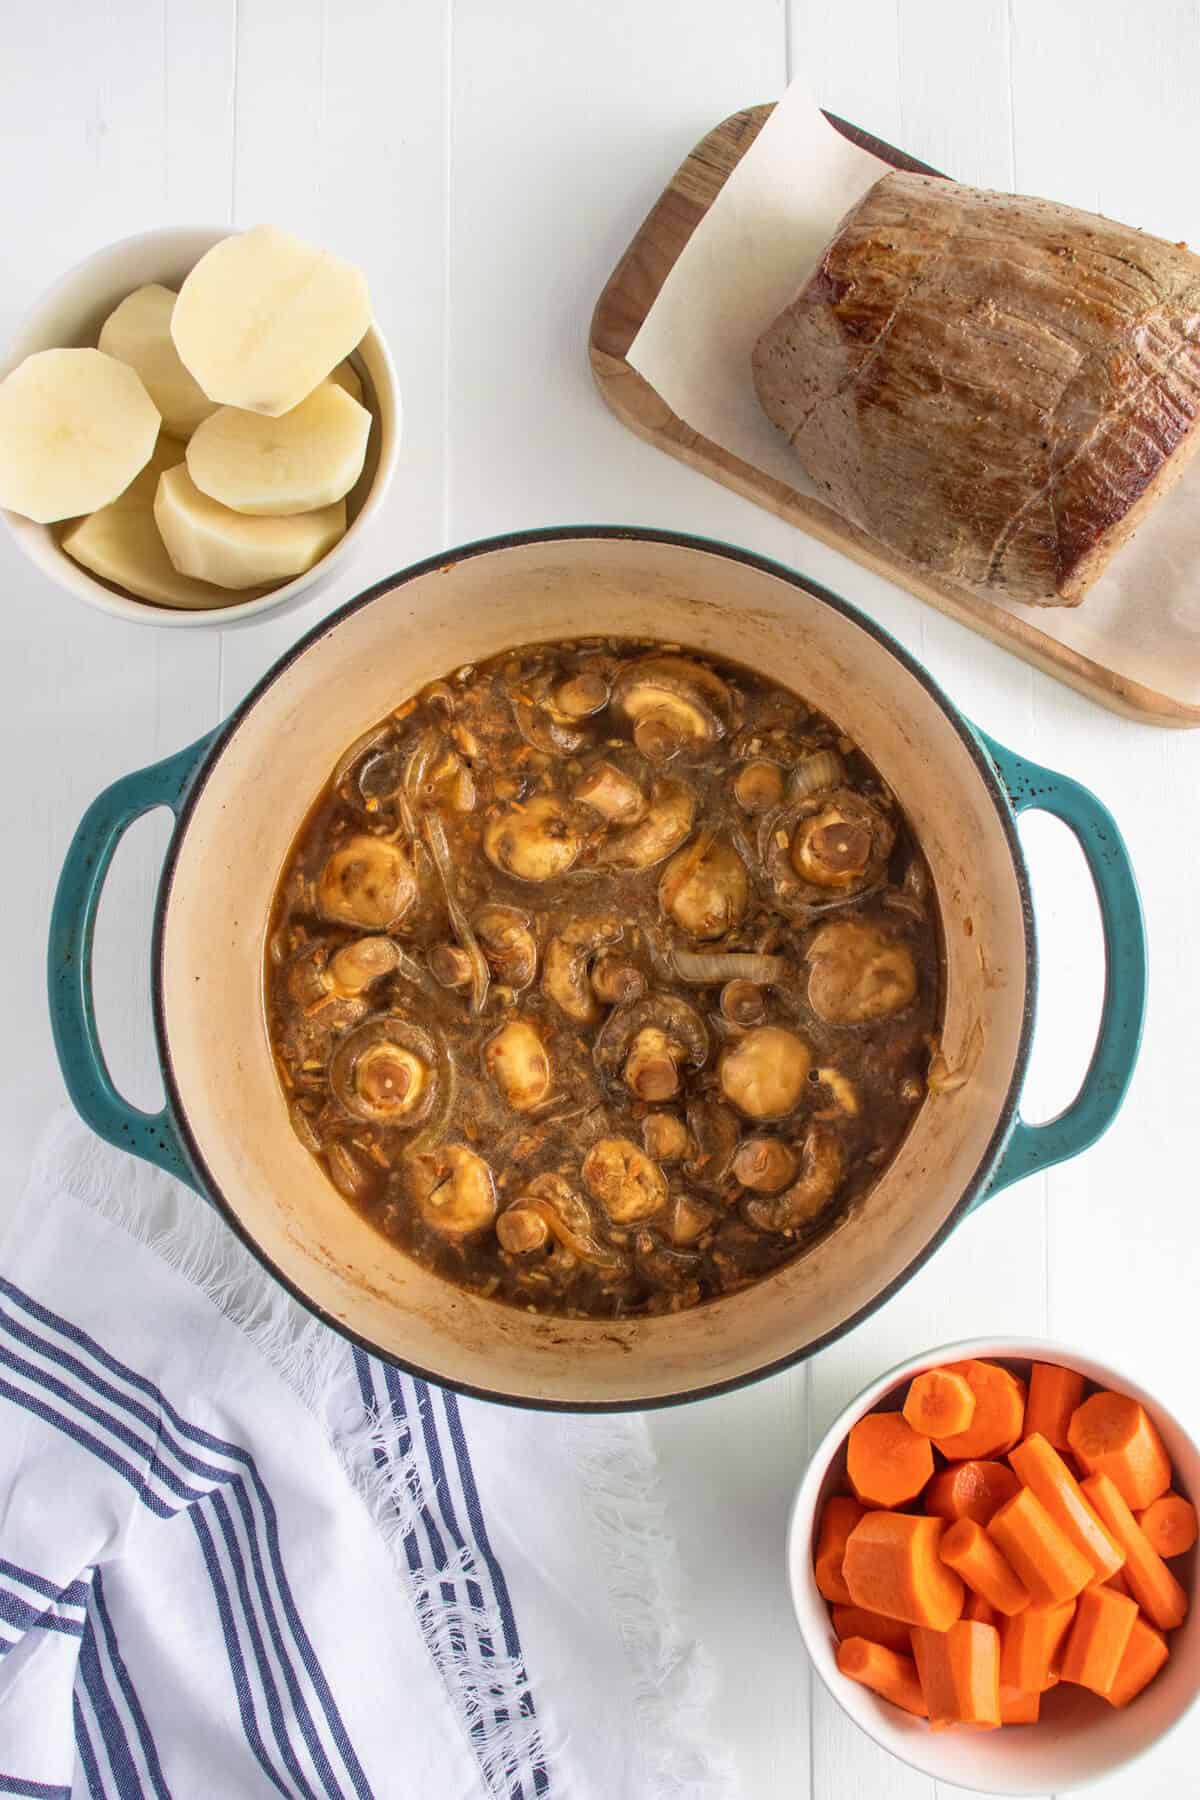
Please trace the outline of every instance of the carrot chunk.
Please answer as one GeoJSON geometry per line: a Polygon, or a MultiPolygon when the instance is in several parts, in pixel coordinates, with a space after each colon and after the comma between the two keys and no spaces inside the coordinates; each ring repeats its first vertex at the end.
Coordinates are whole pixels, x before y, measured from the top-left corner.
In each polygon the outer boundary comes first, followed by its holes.
{"type": "Polygon", "coordinates": [[[1124,1575],[1123,1566],[1103,1584],[1117,1593],[1132,1597],[1130,1589],[1124,1575]]]}
{"type": "Polygon", "coordinates": [[[1007,1616],[1014,1615],[1030,1604],[1030,1593],[982,1526],[973,1520],[964,1517],[948,1527],[941,1541],[941,1559],[958,1574],[974,1594],[982,1596],[995,1610],[1007,1616]]]}
{"type": "Polygon", "coordinates": [[[956,1463],[936,1474],[925,1492],[925,1508],[928,1513],[951,1521],[963,1517],[968,1517],[985,1526],[996,1511],[1017,1492],[1020,1484],[1012,1471],[1000,1461],[971,1459],[956,1463]]]}
{"type": "Polygon", "coordinates": [[[1143,1532],[1113,1480],[1103,1473],[1089,1477],[1083,1484],[1082,1491],[1125,1554],[1124,1575],[1132,1596],[1153,1624],[1163,1630],[1173,1629],[1181,1623],[1188,1610],[1188,1596],[1143,1532]]]}
{"type": "Polygon", "coordinates": [[[847,1448],[847,1470],[858,1499],[868,1507],[886,1509],[901,1506],[918,1496],[933,1474],[934,1464],[929,1438],[918,1435],[902,1414],[893,1412],[869,1413],[851,1428],[847,1448]]]}
{"type": "Polygon", "coordinates": [[[1184,1553],[1196,1543],[1198,1534],[1196,1510],[1189,1500],[1170,1490],[1136,1515],[1138,1523],[1151,1545],[1161,1557],[1170,1558],[1184,1553]]]}
{"type": "Polygon", "coordinates": [[[843,1575],[852,1603],[912,1625],[945,1630],[960,1617],[964,1595],[961,1579],[941,1562],[939,1552],[943,1521],[925,1516],[876,1511],[866,1513],[851,1533],[844,1550],[843,1575]]]}
{"type": "Polygon", "coordinates": [[[912,1630],[913,1654],[931,1725],[935,1728],[961,1723],[993,1728],[1001,1724],[999,1694],[1000,1637],[995,1626],[960,1620],[943,1632],[921,1628],[912,1630]]]}
{"type": "Polygon", "coordinates": [[[864,1515],[864,1507],[853,1497],[835,1495],[827,1501],[821,1516],[814,1562],[814,1577],[818,1590],[828,1602],[838,1604],[850,1604],[851,1597],[842,1575],[843,1556],[849,1535],[864,1515]]]}
{"type": "Polygon", "coordinates": [[[951,1372],[963,1375],[975,1395],[976,1405],[971,1424],[962,1432],[935,1439],[937,1449],[950,1460],[990,1458],[1007,1452],[1021,1436],[1025,1405],[1025,1384],[999,1365],[974,1360],[948,1366],[951,1372]]]}
{"type": "Polygon", "coordinates": [[[868,1687],[890,1702],[919,1717],[928,1717],[928,1711],[913,1659],[863,1637],[851,1637],[839,1643],[836,1663],[843,1674],[868,1687]]]}
{"type": "Polygon", "coordinates": [[[1000,1716],[1002,1725],[1024,1724],[1035,1724],[1039,1722],[1041,1693],[1021,1690],[1001,1681],[999,1691],[1000,1716]]]}
{"type": "Polygon", "coordinates": [[[971,1424],[976,1410],[975,1394],[965,1376],[948,1369],[933,1369],[918,1375],[910,1384],[903,1408],[903,1415],[914,1431],[929,1438],[944,1437],[965,1431],[971,1424]]]}
{"type": "Polygon", "coordinates": [[[1059,1678],[1059,1655],[1074,1616],[1075,1601],[1052,1606],[1031,1606],[1001,1624],[1001,1681],[1007,1685],[1026,1692],[1042,1693],[1054,1686],[1059,1678]]]}
{"type": "Polygon", "coordinates": [[[1034,1433],[1010,1452],[1009,1461],[1022,1483],[1035,1494],[1057,1526],[1090,1563],[1095,1580],[1102,1583],[1119,1570],[1124,1560],[1124,1554],[1093,1511],[1075,1478],[1050,1442],[1039,1433],[1034,1433]]]}
{"type": "Polygon", "coordinates": [[[1036,1604],[1048,1605],[1072,1599],[1094,1579],[1091,1565],[1060,1529],[1030,1489],[1023,1488],[992,1517],[986,1529],[1025,1585],[1036,1604]]]}
{"type": "Polygon", "coordinates": [[[1156,1427],[1138,1401],[1107,1390],[1093,1395],[1073,1413],[1068,1432],[1069,1446],[1088,1475],[1108,1475],[1132,1511],[1142,1510],[1171,1488],[1171,1464],[1156,1427]]]}
{"type": "Polygon", "coordinates": [[[1068,1430],[1071,1417],[1083,1399],[1084,1377],[1077,1372],[1055,1364],[1034,1363],[1030,1375],[1024,1425],[1025,1438],[1039,1433],[1059,1452],[1068,1450],[1068,1430]]]}
{"type": "Polygon", "coordinates": [[[997,1620],[996,1610],[980,1593],[968,1591],[962,1617],[978,1623],[995,1624],[997,1620]]]}
{"type": "Polygon", "coordinates": [[[1138,1615],[1134,1622],[1127,1646],[1115,1679],[1104,1696],[1113,1707],[1125,1707],[1154,1679],[1168,1659],[1169,1651],[1166,1638],[1138,1615]]]}
{"type": "Polygon", "coordinates": [[[1135,1601],[1102,1586],[1093,1586],[1079,1597],[1073,1622],[1064,1647],[1061,1668],[1062,1680],[1083,1686],[1100,1695],[1106,1694],[1117,1677],[1138,1612],[1135,1601]]]}
{"type": "Polygon", "coordinates": [[[834,1605],[832,1609],[832,1621],[835,1633],[839,1640],[857,1637],[880,1644],[889,1649],[905,1655],[910,1653],[910,1628],[905,1624],[864,1608],[851,1605],[834,1605]]]}

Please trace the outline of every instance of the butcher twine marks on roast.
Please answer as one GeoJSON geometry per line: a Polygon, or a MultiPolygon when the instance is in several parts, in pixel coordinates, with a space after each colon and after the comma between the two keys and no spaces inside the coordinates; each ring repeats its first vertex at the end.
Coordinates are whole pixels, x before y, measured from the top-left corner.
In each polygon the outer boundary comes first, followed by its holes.
{"type": "Polygon", "coordinates": [[[1076,604],[1200,446],[1200,259],[1185,248],[1063,205],[979,190],[931,176],[892,172],[876,183],[842,223],[812,279],[759,339],[752,356],[756,389],[767,415],[788,437],[807,473],[841,514],[916,565],[956,582],[1038,604],[1076,604]]]}

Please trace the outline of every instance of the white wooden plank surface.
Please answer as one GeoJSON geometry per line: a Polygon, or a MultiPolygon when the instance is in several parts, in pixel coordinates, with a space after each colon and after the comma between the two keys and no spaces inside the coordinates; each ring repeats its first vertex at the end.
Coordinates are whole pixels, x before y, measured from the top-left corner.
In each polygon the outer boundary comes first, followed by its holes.
{"type": "MultiPolygon", "coordinates": [[[[0,742],[3,746],[8,1028],[0,1037],[0,1170],[14,1182],[60,1089],[45,1020],[42,947],[52,888],[69,832],[100,785],[207,730],[300,631],[362,585],[444,544],[515,526],[602,519],[701,530],[792,561],[868,610],[912,647],[976,721],[1030,755],[1083,776],[1114,806],[1142,878],[1155,964],[1146,1052],[1125,1112],[1102,1147],[986,1206],[885,1311],[807,1367],[739,1395],[653,1418],[696,1616],[719,1666],[716,1712],[754,1800],[933,1800],[934,1784],[882,1756],[811,1684],[781,1581],[785,1510],[810,1444],[871,1373],[917,1348],[980,1331],[1045,1329],[1125,1362],[1194,1419],[1196,1226],[1190,1120],[1200,1076],[1200,979],[1190,874],[1200,738],[1124,724],[630,437],[592,393],[582,346],[594,294],[676,161],[724,113],[779,93],[788,71],[806,74],[822,102],[964,179],[1049,193],[1200,242],[1195,163],[1200,34],[1195,3],[1157,5],[1153,27],[1118,0],[859,0],[852,12],[836,1],[528,0],[508,9],[483,0],[233,0],[115,0],[101,11],[45,0],[0,9],[1,149],[9,178],[1,337],[57,272],[98,244],[155,223],[277,220],[364,262],[405,389],[405,458],[387,513],[357,568],[302,614],[240,632],[159,633],[118,625],[57,595],[0,542],[0,742]]],[[[1093,906],[1077,855],[1059,828],[1028,823],[1045,972],[1028,1116],[1048,1117],[1070,1097],[1094,1032],[1100,994],[1093,906]]],[[[99,954],[101,1015],[114,1067],[136,1099],[155,1093],[145,982],[149,911],[165,825],[142,825],[120,857],[105,905],[99,954]]],[[[1194,1787],[1200,1726],[1192,1726],[1101,1791],[1110,1800],[1177,1800],[1194,1787]]]]}

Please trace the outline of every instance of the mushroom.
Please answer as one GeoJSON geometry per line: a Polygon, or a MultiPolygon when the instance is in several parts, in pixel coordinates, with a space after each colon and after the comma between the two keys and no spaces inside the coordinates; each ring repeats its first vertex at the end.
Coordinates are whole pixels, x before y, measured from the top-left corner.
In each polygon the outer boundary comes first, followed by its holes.
{"type": "Polygon", "coordinates": [[[410,1157],[406,1162],[409,1189],[426,1224],[445,1237],[460,1240],[486,1229],[494,1221],[497,1205],[496,1190],[492,1172],[486,1161],[471,1149],[459,1144],[443,1144],[435,1150],[410,1157]]]}
{"type": "Polygon", "coordinates": [[[694,1148],[684,1164],[684,1170],[693,1182],[708,1187],[720,1187],[727,1177],[740,1138],[740,1125],[737,1115],[728,1105],[712,1100],[694,1100],[688,1105],[686,1115],[690,1139],[694,1148]]]}
{"type": "Polygon", "coordinates": [[[400,961],[400,950],[389,937],[372,936],[359,939],[343,946],[328,960],[323,973],[328,990],[340,998],[356,998],[367,992],[376,981],[396,969],[400,961]]]}
{"type": "Polygon", "coordinates": [[[591,973],[591,987],[598,999],[605,1005],[624,1005],[640,998],[646,991],[646,978],[642,971],[634,964],[615,954],[608,954],[598,958],[593,965],[591,973]]]}
{"type": "Polygon", "coordinates": [[[331,1180],[336,1189],[346,1198],[361,1205],[371,1197],[381,1181],[383,1172],[381,1168],[351,1146],[333,1139],[324,1144],[325,1163],[331,1180]]]}
{"type": "Polygon", "coordinates": [[[778,1233],[790,1233],[813,1222],[834,1197],[842,1182],[845,1170],[845,1158],[839,1139],[826,1127],[815,1124],[809,1128],[802,1145],[799,1177],[783,1192],[773,1197],[756,1196],[743,1202],[742,1212],[747,1221],[758,1229],[778,1233]]]}
{"type": "Polygon", "coordinates": [[[474,967],[471,956],[457,944],[439,943],[432,946],[427,954],[427,961],[431,972],[440,985],[449,989],[465,988],[472,982],[474,967]]]}
{"type": "Polygon", "coordinates": [[[685,1246],[695,1243],[716,1223],[717,1213],[713,1207],[686,1195],[680,1195],[675,1200],[672,1208],[670,1232],[672,1242],[677,1245],[685,1246]]]}
{"type": "Polygon", "coordinates": [[[599,1138],[589,1150],[582,1165],[582,1177],[589,1191],[605,1208],[610,1218],[617,1224],[632,1223],[653,1215],[663,1207],[667,1198],[667,1182],[660,1168],[628,1138],[599,1138]]]}
{"type": "Polygon", "coordinates": [[[728,1023],[741,1028],[746,1028],[761,1022],[765,1016],[766,1002],[762,988],[754,982],[743,978],[735,978],[724,984],[719,997],[719,1008],[722,1016],[728,1023]]]}
{"type": "Polygon", "coordinates": [[[519,993],[533,981],[537,967],[537,946],[530,924],[529,915],[520,909],[490,902],[480,908],[473,917],[472,925],[486,957],[497,975],[508,986],[519,993]]]}
{"type": "Polygon", "coordinates": [[[572,720],[594,716],[608,704],[611,684],[596,661],[588,665],[584,665],[558,683],[551,693],[551,704],[556,712],[572,720]]]}
{"type": "Polygon", "coordinates": [[[339,923],[387,931],[403,918],[417,896],[417,883],[409,857],[402,847],[390,839],[362,833],[351,836],[327,859],[317,883],[317,907],[324,917],[339,923]]]}
{"type": "Polygon", "coordinates": [[[583,1262],[605,1269],[619,1269],[625,1266],[625,1259],[618,1250],[601,1242],[596,1235],[592,1218],[586,1204],[562,1176],[549,1171],[535,1177],[497,1220],[496,1233],[502,1249],[512,1254],[525,1254],[545,1247],[551,1235],[571,1254],[583,1262]]]}
{"type": "Polygon", "coordinates": [[[648,868],[663,860],[682,844],[692,830],[696,811],[696,799],[690,788],[678,781],[665,779],[654,784],[651,790],[649,811],[642,821],[611,833],[599,847],[596,858],[599,863],[635,870],[648,868]]]}
{"type": "Polygon", "coordinates": [[[649,804],[641,786],[632,776],[611,761],[605,760],[594,765],[579,778],[572,791],[572,798],[598,811],[608,823],[622,826],[637,824],[645,817],[649,804]]]}
{"type": "Polygon", "coordinates": [[[441,1078],[438,1050],[432,1037],[421,1028],[392,1015],[372,1018],[342,1039],[329,1065],[330,1086],[339,1103],[353,1116],[375,1124],[409,1129],[427,1118],[433,1106],[441,1078]]]}
{"type": "Polygon", "coordinates": [[[502,1026],[486,1043],[483,1054],[485,1067],[508,1105],[516,1112],[527,1112],[547,1098],[552,1088],[552,1074],[550,1057],[536,1028],[526,1019],[514,1018],[502,1026]]]}
{"type": "Polygon", "coordinates": [[[824,1066],[816,1070],[821,1082],[829,1089],[837,1110],[851,1116],[857,1115],[859,1111],[859,1103],[857,1091],[854,1084],[834,1066],[824,1066]]]}
{"type": "Polygon", "coordinates": [[[895,828],[875,805],[850,789],[838,790],[799,820],[791,836],[789,855],[793,870],[808,886],[847,894],[857,892],[882,875],[895,840],[895,828]]]}
{"type": "Polygon", "coordinates": [[[597,949],[618,942],[624,929],[622,920],[614,913],[570,920],[547,944],[544,955],[542,981],[543,990],[568,1017],[581,1024],[592,1024],[600,1014],[588,977],[588,962],[597,949]]]}
{"type": "Polygon", "coordinates": [[[907,945],[890,937],[878,925],[860,920],[850,919],[827,923],[816,934],[805,952],[810,966],[807,993],[813,1012],[825,1023],[840,1025],[864,1023],[895,1014],[910,1004],[917,992],[918,982],[914,956],[907,945]]]}
{"type": "Polygon", "coordinates": [[[643,1100],[667,1099],[679,1088],[678,1069],[685,1063],[697,1069],[703,1066],[709,1054],[709,1036],[702,1017],[688,1002],[674,996],[652,994],[613,1011],[597,1033],[593,1045],[593,1058],[599,1072],[612,1078],[619,1072],[630,1089],[643,1100]]]}
{"type": "Polygon", "coordinates": [[[661,908],[689,935],[702,941],[721,937],[736,927],[744,916],[749,898],[749,876],[741,857],[731,844],[718,838],[705,843],[702,837],[693,847],[679,851],[667,866],[660,881],[658,895],[661,908]]]}
{"type": "Polygon", "coordinates": [[[500,871],[522,881],[543,882],[563,874],[572,867],[581,850],[582,839],[566,803],[554,794],[535,796],[524,802],[512,802],[489,820],[484,830],[483,847],[488,860],[500,871]]]}
{"type": "Polygon", "coordinates": [[[809,1047],[796,1033],[782,1027],[764,1024],[748,1031],[724,1052],[718,1069],[722,1094],[745,1115],[754,1119],[780,1118],[794,1110],[803,1094],[812,1059],[809,1047]]]}
{"type": "Polygon", "coordinates": [[[752,1136],[742,1142],[733,1160],[732,1172],[742,1186],[761,1193],[775,1193],[786,1187],[796,1173],[797,1158],[789,1146],[779,1139],[752,1136]]]}
{"type": "Polygon", "coordinates": [[[635,745],[650,759],[660,763],[683,751],[704,752],[724,736],[732,720],[735,700],[729,687],[712,671],[689,657],[667,653],[653,653],[625,666],[618,676],[611,691],[613,708],[633,723],[635,745]]]}
{"type": "Polygon", "coordinates": [[[553,756],[574,755],[589,742],[589,734],[526,695],[513,695],[512,706],[519,733],[526,743],[543,754],[553,756]]]}
{"type": "Polygon", "coordinates": [[[735,778],[733,785],[734,797],[741,808],[752,816],[765,813],[780,805],[783,799],[785,787],[783,771],[778,764],[762,759],[754,759],[744,764],[735,778]]]}
{"type": "Polygon", "coordinates": [[[689,1135],[684,1121],[671,1112],[653,1112],[646,1115],[642,1123],[643,1144],[647,1154],[658,1163],[680,1160],[689,1148],[689,1135]]]}

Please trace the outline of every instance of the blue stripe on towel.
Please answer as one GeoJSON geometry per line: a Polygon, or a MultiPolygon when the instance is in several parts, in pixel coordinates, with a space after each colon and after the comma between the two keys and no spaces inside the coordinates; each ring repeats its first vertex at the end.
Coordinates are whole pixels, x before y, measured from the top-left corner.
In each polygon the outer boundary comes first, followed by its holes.
{"type": "Polygon", "coordinates": [[[29,1797],[29,1800],[71,1800],[70,1788],[23,1778],[0,1772],[0,1795],[29,1797]]]}
{"type": "Polygon", "coordinates": [[[73,1712],[77,1753],[87,1781],[89,1793],[93,1800],[106,1800],[98,1762],[90,1737],[77,1691],[73,1698],[73,1712]]]}
{"type": "Polygon", "coordinates": [[[121,1713],[108,1689],[98,1652],[94,1620],[90,1616],[80,1651],[78,1678],[89,1701],[100,1733],[114,1784],[114,1792],[123,1800],[144,1800],[145,1790],[135,1764],[132,1750],[121,1713]]]}
{"type": "Polygon", "coordinates": [[[93,1609],[100,1629],[98,1634],[133,1726],[156,1800],[171,1800],[170,1790],[165,1780],[153,1735],[125,1664],[104,1596],[101,1570],[96,1568],[93,1584],[93,1609]]]}

